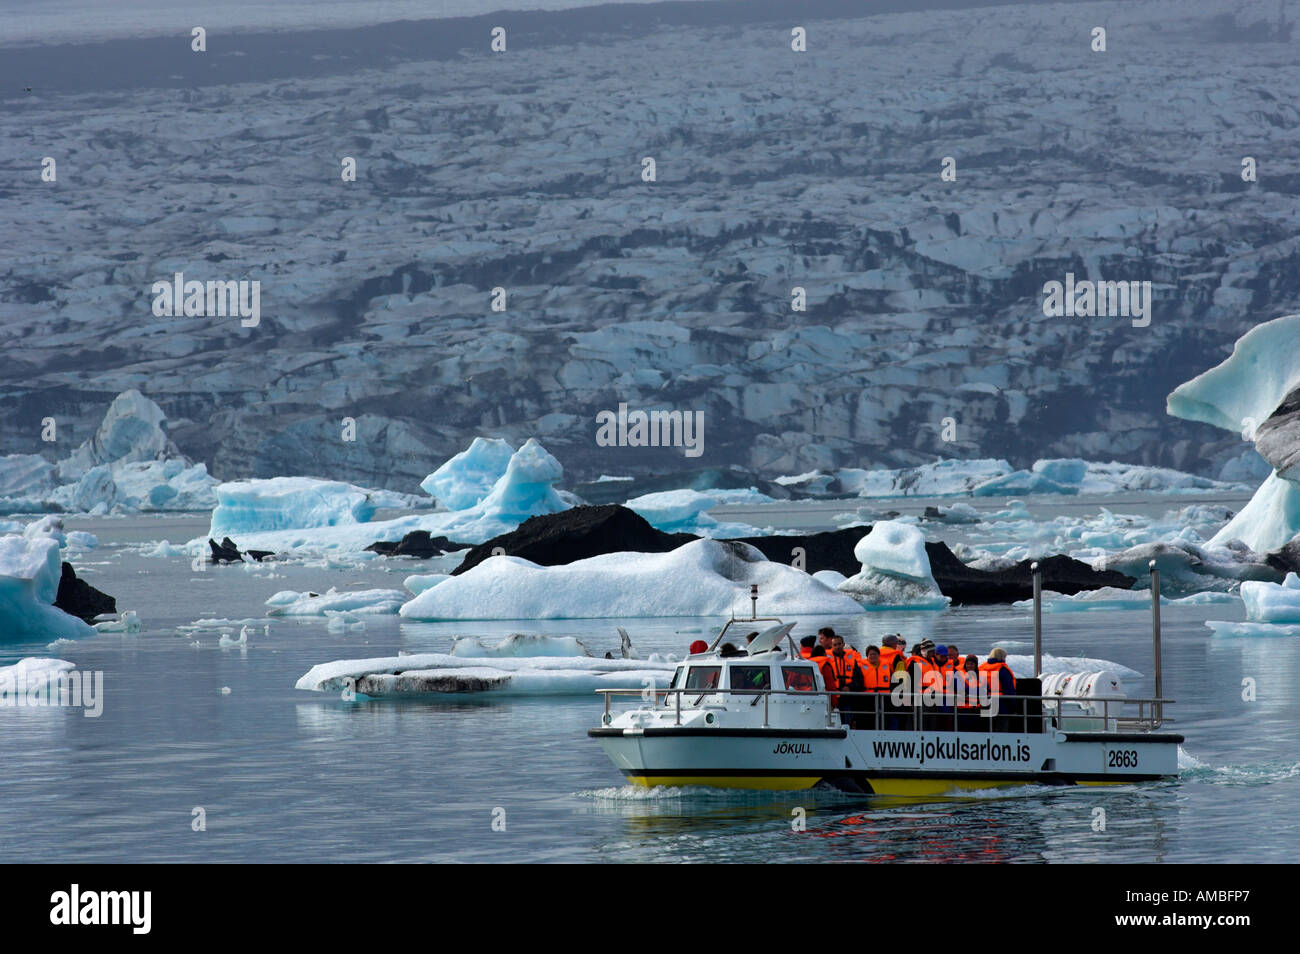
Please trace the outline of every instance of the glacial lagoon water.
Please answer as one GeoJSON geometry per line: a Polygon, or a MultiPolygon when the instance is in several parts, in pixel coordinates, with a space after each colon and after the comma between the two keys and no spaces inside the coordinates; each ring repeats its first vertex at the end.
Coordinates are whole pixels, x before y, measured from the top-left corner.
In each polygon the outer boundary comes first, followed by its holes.
{"type": "MultiPolygon", "coordinates": [[[[520,631],[577,636],[596,654],[618,649],[617,624],[629,629],[640,652],[678,652],[716,626],[710,618],[432,624],[371,617],[360,635],[329,633],[323,620],[265,619],[265,599],[277,590],[400,585],[404,575],[437,569],[421,561],[379,560],[348,570],[306,565],[193,569],[188,558],[144,558],[138,544],[150,540],[185,541],[205,531],[204,518],[68,519],[100,536],[100,547],[77,556],[79,573],[142,617],[139,635],[106,634],[49,649],[44,642],[0,644],[0,665],[28,655],[55,655],[104,674],[104,706],[98,719],[74,709],[0,708],[0,850],[10,862],[299,861],[775,861],[1252,862],[1293,860],[1300,842],[1300,647],[1288,639],[1213,637],[1203,621],[1244,618],[1239,604],[1164,609],[1165,693],[1179,701],[1169,710],[1186,739],[1178,781],[1111,789],[1039,788],[922,800],[851,797],[832,793],[732,793],[706,789],[646,791],[627,787],[586,731],[601,714],[598,698],[463,698],[441,702],[351,701],[292,688],[309,666],[328,660],[447,649],[456,635],[497,637],[520,631]],[[182,630],[197,619],[255,619],[247,648],[221,648],[218,629],[182,630]],[[792,830],[792,810],[807,810],[807,831],[792,830]],[[193,831],[194,809],[203,808],[207,830],[193,831]],[[1246,678],[1255,680],[1256,700],[1242,699],[1246,678]],[[1093,830],[1097,806],[1105,809],[1105,831],[1093,830]]],[[[983,651],[996,642],[1025,653],[1033,641],[1029,612],[1005,606],[802,620],[799,632],[829,623],[859,644],[896,630],[983,651]]],[[[1045,615],[1045,646],[1050,655],[1099,657],[1144,673],[1125,682],[1131,696],[1151,692],[1149,615],[1138,610],[1045,615]]]]}

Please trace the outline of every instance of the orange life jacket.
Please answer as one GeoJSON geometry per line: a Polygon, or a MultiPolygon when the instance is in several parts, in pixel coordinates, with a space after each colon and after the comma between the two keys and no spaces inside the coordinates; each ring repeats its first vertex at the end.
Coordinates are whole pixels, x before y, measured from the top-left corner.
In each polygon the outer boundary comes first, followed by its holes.
{"type": "Polygon", "coordinates": [[[800,656],[804,659],[812,659],[812,647],[808,646],[800,646],[800,656]]]}
{"type": "Polygon", "coordinates": [[[827,678],[828,688],[836,688],[842,690],[848,690],[854,669],[858,664],[857,659],[846,651],[844,657],[838,657],[832,654],[823,665],[823,673],[829,668],[831,675],[827,678]]]}
{"type": "Polygon", "coordinates": [[[899,650],[889,647],[880,647],[880,653],[881,665],[888,667],[889,671],[892,671],[894,659],[900,654],[899,650]]]}
{"type": "Polygon", "coordinates": [[[1000,677],[997,673],[1001,669],[1005,669],[1010,673],[1010,669],[1005,662],[1000,661],[996,662],[987,662],[979,665],[980,678],[990,695],[1001,695],[1001,684],[1000,677]]]}
{"type": "Polygon", "coordinates": [[[960,674],[964,679],[966,686],[966,702],[960,708],[966,709],[979,707],[978,696],[981,678],[978,672],[966,670],[961,670],[960,674]]]}
{"type": "Polygon", "coordinates": [[[868,662],[861,666],[864,678],[864,687],[866,691],[875,691],[888,692],[890,687],[891,671],[883,662],[874,667],[868,662]]]}

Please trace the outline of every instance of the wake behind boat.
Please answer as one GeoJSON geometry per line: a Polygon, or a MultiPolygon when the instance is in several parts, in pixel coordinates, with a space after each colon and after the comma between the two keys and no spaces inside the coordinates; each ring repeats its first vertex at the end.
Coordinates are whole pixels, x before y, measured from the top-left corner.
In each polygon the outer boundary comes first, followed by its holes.
{"type": "MultiPolygon", "coordinates": [[[[698,785],[724,788],[800,790],[822,785],[871,795],[926,796],[1022,784],[1112,785],[1177,777],[1180,735],[1161,731],[1167,699],[1160,699],[1159,576],[1153,565],[1153,645],[1156,662],[1156,698],[1129,698],[1099,674],[1016,678],[1014,696],[985,693],[969,699],[913,691],[899,679],[887,691],[851,692],[829,688],[817,663],[802,657],[789,634],[796,624],[756,616],[728,620],[707,650],[691,654],[677,668],[668,689],[600,689],[606,703],[600,726],[588,730],[630,782],[646,787],[698,785]],[[776,623],[754,637],[742,655],[722,651],[727,637],[758,623],[776,623]],[[627,695],[640,696],[645,705],[615,715],[612,700],[627,695]]],[[[1041,622],[1038,577],[1035,573],[1035,671],[1041,673],[1041,622]]]]}

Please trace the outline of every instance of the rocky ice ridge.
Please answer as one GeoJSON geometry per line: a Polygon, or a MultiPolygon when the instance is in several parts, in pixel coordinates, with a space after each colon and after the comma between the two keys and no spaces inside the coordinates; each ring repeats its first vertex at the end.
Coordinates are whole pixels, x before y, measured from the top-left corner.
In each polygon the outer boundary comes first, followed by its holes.
{"type": "Polygon", "coordinates": [[[1300,299],[1299,172],[1291,148],[1300,64],[1267,23],[1276,11],[1229,0],[1089,4],[1087,23],[1050,4],[826,20],[801,58],[790,53],[788,28],[674,28],[553,45],[355,71],[371,51],[315,65],[316,74],[266,82],[204,80],[195,87],[11,95],[0,114],[0,163],[25,169],[40,142],[67,142],[56,186],[23,186],[8,225],[24,238],[0,271],[0,343],[12,368],[0,418],[0,448],[30,452],[27,423],[55,403],[88,433],[109,395],[144,386],[168,413],[170,437],[222,479],[316,472],[363,485],[408,488],[426,474],[429,457],[448,455],[485,430],[514,442],[535,433],[579,476],[650,473],[686,463],[679,450],[595,447],[595,413],[622,403],[705,411],[705,467],[737,463],[760,475],[908,467],[939,457],[1107,458],[1216,474],[1239,465],[1240,444],[1161,417],[1157,400],[1263,315],[1293,309],[1300,299]],[[178,270],[197,278],[263,280],[260,327],[219,318],[153,318],[148,284],[178,270]],[[1152,323],[1043,316],[1041,287],[1065,274],[1153,281],[1152,323]],[[1093,54],[1086,26],[1105,21],[1114,48],[1093,54]],[[1243,143],[1260,159],[1260,182],[1240,180],[1243,143]],[[358,182],[339,183],[337,154],[358,157],[358,182]],[[491,312],[488,293],[498,284],[508,290],[508,311],[491,312]],[[658,182],[639,181],[643,155],[658,159],[658,182]],[[942,156],[957,158],[957,182],[939,181],[942,156]],[[807,288],[808,312],[790,312],[793,286],[807,288]],[[355,418],[357,441],[339,439],[342,417],[355,418]]]}

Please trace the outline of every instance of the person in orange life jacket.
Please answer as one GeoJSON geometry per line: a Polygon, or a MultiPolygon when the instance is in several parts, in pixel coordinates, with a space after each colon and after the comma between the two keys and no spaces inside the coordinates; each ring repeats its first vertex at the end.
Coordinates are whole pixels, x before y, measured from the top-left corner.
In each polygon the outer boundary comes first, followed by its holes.
{"type": "Polygon", "coordinates": [[[928,657],[934,648],[934,642],[927,639],[913,646],[911,654],[906,661],[906,667],[909,680],[907,691],[910,695],[909,702],[913,705],[918,706],[922,704],[920,695],[926,681],[925,676],[933,666],[928,657]]]}
{"type": "Polygon", "coordinates": [[[804,659],[811,659],[812,655],[812,649],[816,641],[815,637],[811,636],[805,636],[800,641],[800,656],[804,659]]]}
{"type": "Polygon", "coordinates": [[[956,646],[951,643],[947,645],[948,661],[945,667],[948,671],[959,673],[962,669],[963,661],[956,646]]]}
{"type": "Polygon", "coordinates": [[[1014,697],[1016,690],[1014,674],[1006,663],[1006,650],[1000,647],[996,647],[991,651],[987,662],[978,666],[981,678],[989,693],[1014,697]]]}
{"type": "MultiPolygon", "coordinates": [[[[847,654],[842,636],[834,636],[832,642],[832,653],[821,666],[828,689],[852,692],[863,692],[862,672],[855,659],[847,654]]],[[[838,696],[832,696],[831,704],[838,708],[840,700],[838,696]]],[[[846,704],[845,709],[850,711],[854,706],[846,704]]]]}
{"type": "Polygon", "coordinates": [[[817,645],[822,648],[824,655],[830,656],[832,652],[832,640],[834,636],[834,632],[832,628],[828,627],[823,627],[818,631],[817,638],[817,645]]]}
{"type": "Polygon", "coordinates": [[[884,700],[890,686],[890,670],[881,660],[879,647],[872,645],[867,645],[864,658],[859,660],[859,666],[863,679],[863,690],[874,695],[867,697],[860,697],[858,707],[859,713],[853,722],[853,728],[872,730],[883,726],[883,721],[878,721],[878,717],[882,717],[887,709],[884,700]]]}
{"type": "Polygon", "coordinates": [[[910,727],[911,717],[910,709],[905,705],[899,705],[896,701],[892,690],[897,685],[901,684],[906,687],[908,681],[907,662],[907,653],[899,651],[894,654],[891,665],[889,685],[890,693],[885,702],[886,716],[884,728],[890,730],[906,729],[910,727]]]}
{"type": "Polygon", "coordinates": [[[899,639],[897,635],[891,634],[882,638],[880,653],[882,663],[889,667],[889,671],[893,672],[893,665],[895,657],[902,651],[899,645],[899,639]]]}
{"type": "Polygon", "coordinates": [[[981,720],[979,703],[980,677],[978,658],[972,654],[966,657],[962,668],[957,675],[965,680],[965,701],[958,709],[958,726],[960,732],[988,731],[990,727],[989,720],[981,720]]]}

